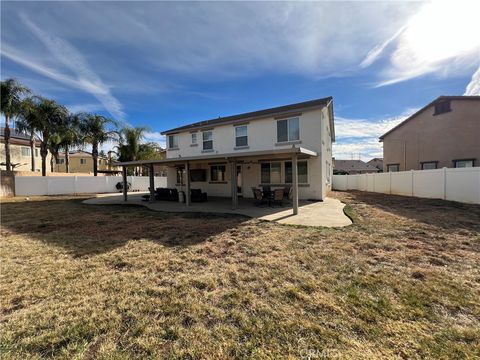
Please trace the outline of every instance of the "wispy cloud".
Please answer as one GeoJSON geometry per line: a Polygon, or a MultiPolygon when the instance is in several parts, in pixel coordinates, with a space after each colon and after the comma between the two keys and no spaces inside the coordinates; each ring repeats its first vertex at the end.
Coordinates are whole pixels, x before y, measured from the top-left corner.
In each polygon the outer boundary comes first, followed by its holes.
{"type": "Polygon", "coordinates": [[[467,86],[464,95],[480,95],[480,64],[478,68],[476,71],[472,76],[471,80],[467,86]]]}
{"type": "Polygon", "coordinates": [[[367,55],[360,64],[361,69],[367,67],[383,56],[388,57],[387,66],[380,72],[381,79],[376,86],[386,86],[431,73],[441,77],[456,76],[470,72],[480,49],[480,40],[478,24],[478,15],[480,11],[480,3],[476,1],[462,1],[458,2],[442,1],[433,1],[423,5],[419,12],[409,18],[404,26],[391,37],[375,46],[367,55]]]}
{"type": "Polygon", "coordinates": [[[156,132],[147,131],[144,135],[144,140],[148,142],[153,142],[157,143],[163,148],[165,148],[166,144],[166,139],[164,135],[160,135],[162,134],[160,132],[156,132]]]}
{"type": "Polygon", "coordinates": [[[119,101],[113,96],[110,89],[90,67],[80,52],[68,42],[43,30],[30,20],[27,15],[23,14],[19,17],[25,25],[32,33],[49,51],[53,55],[57,62],[56,66],[65,68],[73,73],[74,77],[64,74],[59,71],[28,59],[26,56],[22,56],[11,47],[6,44],[2,50],[2,54],[14,61],[50,78],[63,83],[69,86],[75,87],[91,94],[98,99],[105,109],[118,119],[123,119],[125,115],[123,108],[119,101]]]}
{"type": "Polygon", "coordinates": [[[338,159],[357,159],[368,160],[374,157],[382,157],[382,143],[379,142],[379,137],[414,113],[418,109],[410,108],[404,111],[400,114],[396,116],[392,116],[377,120],[356,119],[346,118],[338,116],[335,117],[335,131],[337,136],[337,142],[333,144],[333,154],[338,159]]]}

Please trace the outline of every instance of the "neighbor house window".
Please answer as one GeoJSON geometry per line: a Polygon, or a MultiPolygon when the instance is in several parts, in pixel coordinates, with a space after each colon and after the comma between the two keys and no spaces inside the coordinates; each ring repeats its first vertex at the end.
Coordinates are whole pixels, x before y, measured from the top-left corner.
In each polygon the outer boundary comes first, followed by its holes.
{"type": "Polygon", "coordinates": [[[474,167],[474,159],[467,159],[463,160],[454,160],[454,167],[457,168],[474,167]]]}
{"type": "Polygon", "coordinates": [[[432,161],[430,162],[422,162],[421,165],[421,169],[424,170],[436,169],[437,167],[437,163],[436,161],[432,161]]]}
{"type": "Polygon", "coordinates": [[[30,153],[30,148],[28,147],[21,147],[21,152],[22,156],[30,156],[31,152],[30,153]]]}
{"type": "Polygon", "coordinates": [[[210,168],[210,181],[215,182],[224,182],[226,178],[226,166],[224,165],[212,165],[210,168]]]}
{"type": "MultiPolygon", "coordinates": [[[[298,183],[308,183],[308,168],[307,161],[298,161],[297,165],[298,169],[297,174],[298,172],[298,183]]],[[[292,173],[292,162],[285,162],[285,183],[291,183],[293,182],[292,173]]]]}
{"type": "Polygon", "coordinates": [[[299,118],[290,118],[292,119],[278,120],[277,123],[277,142],[297,141],[300,138],[299,133],[299,118]]]}
{"type": "Polygon", "coordinates": [[[178,142],[179,138],[178,134],[174,134],[176,135],[169,135],[168,138],[168,148],[171,149],[178,149],[178,142]]]}
{"type": "Polygon", "coordinates": [[[81,166],[82,165],[86,165],[87,163],[87,159],[85,158],[81,158],[80,161],[81,166]]]}
{"type": "Polygon", "coordinates": [[[39,155],[38,150],[39,149],[35,148],[35,157],[38,157],[39,155]]]}
{"type": "Polygon", "coordinates": [[[203,150],[212,150],[213,148],[213,135],[212,131],[206,131],[202,133],[203,145],[203,150]]]}
{"type": "Polygon", "coordinates": [[[449,100],[445,100],[443,101],[437,102],[435,105],[434,115],[436,115],[444,113],[451,111],[450,102],[449,100]]]}
{"type": "Polygon", "coordinates": [[[180,167],[176,169],[176,183],[180,185],[184,185],[184,179],[185,169],[180,167]]]}
{"type": "Polygon", "coordinates": [[[399,164],[388,164],[387,167],[387,171],[390,172],[399,172],[399,164]]]}
{"type": "Polygon", "coordinates": [[[57,158],[59,159],[56,159],[56,163],[57,165],[62,164],[64,164],[65,160],[66,159],[61,158],[57,158]]]}
{"type": "Polygon", "coordinates": [[[246,125],[241,125],[243,126],[239,126],[235,127],[235,133],[236,143],[236,147],[248,146],[248,142],[247,127],[246,125]]]}
{"type": "Polygon", "coordinates": [[[191,136],[191,143],[192,145],[196,145],[197,143],[197,133],[192,133],[191,136]]]}
{"type": "Polygon", "coordinates": [[[279,162],[275,162],[273,163],[262,163],[261,166],[261,183],[268,184],[282,183],[281,182],[281,163],[279,162]]]}

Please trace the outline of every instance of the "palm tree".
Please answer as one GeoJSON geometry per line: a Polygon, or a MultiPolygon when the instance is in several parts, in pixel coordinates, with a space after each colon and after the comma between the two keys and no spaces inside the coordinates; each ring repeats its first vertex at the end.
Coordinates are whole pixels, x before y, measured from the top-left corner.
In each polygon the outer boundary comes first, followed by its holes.
{"type": "Polygon", "coordinates": [[[68,115],[68,110],[63,106],[55,102],[55,101],[43,98],[39,98],[37,108],[38,131],[41,133],[42,137],[40,151],[42,159],[42,176],[46,176],[46,158],[48,154],[49,144],[51,149],[51,144],[50,137],[58,133],[58,130],[65,121],[65,119],[68,115]]]}
{"type": "Polygon", "coordinates": [[[81,114],[77,113],[78,114],[70,114],[65,118],[65,122],[62,126],[61,131],[61,145],[65,152],[65,169],[66,173],[69,173],[69,152],[72,147],[78,146],[82,144],[80,129],[80,124],[81,114]]]}
{"type": "MultiPolygon", "coordinates": [[[[132,128],[127,126],[118,131],[119,142],[118,151],[118,161],[131,161],[140,160],[141,158],[142,145],[141,142],[144,137],[144,133],[149,130],[145,127],[138,127],[132,128]]],[[[135,175],[139,175],[139,169],[135,167],[135,175]]]]}
{"type": "Polygon", "coordinates": [[[20,105],[20,113],[16,122],[18,130],[29,134],[30,147],[31,159],[31,171],[34,172],[36,171],[35,157],[35,148],[36,138],[35,134],[38,129],[37,104],[34,97],[30,97],[23,100],[20,105]]]}
{"type": "Polygon", "coordinates": [[[60,149],[62,145],[62,139],[61,134],[60,132],[56,132],[52,134],[51,134],[48,140],[47,145],[48,149],[52,155],[50,161],[51,172],[53,173],[55,168],[54,164],[58,164],[58,161],[60,149]]]}
{"type": "Polygon", "coordinates": [[[10,130],[9,123],[11,118],[19,114],[20,108],[21,97],[31,91],[28,88],[22,85],[15,79],[8,79],[1,82],[1,88],[0,92],[1,96],[1,105],[0,112],[4,115],[5,119],[4,137],[5,145],[6,170],[11,172],[10,140],[10,130]]]}
{"type": "Polygon", "coordinates": [[[115,139],[114,134],[115,136],[115,131],[109,131],[106,127],[110,124],[116,124],[112,119],[109,119],[101,115],[91,114],[83,114],[80,124],[80,129],[84,143],[92,145],[92,149],[93,167],[94,176],[97,176],[98,170],[98,150],[100,145],[107,141],[115,139]]]}

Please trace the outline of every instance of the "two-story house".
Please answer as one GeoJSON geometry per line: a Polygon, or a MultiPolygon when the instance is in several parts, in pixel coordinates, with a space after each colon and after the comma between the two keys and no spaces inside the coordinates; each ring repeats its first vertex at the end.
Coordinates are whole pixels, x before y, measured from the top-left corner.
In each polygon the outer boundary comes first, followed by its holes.
{"type": "Polygon", "coordinates": [[[446,167],[451,168],[479,166],[480,160],[480,96],[440,96],[380,137],[380,141],[383,142],[384,166],[384,171],[426,170],[446,167]]]}
{"type": "Polygon", "coordinates": [[[253,198],[252,188],[267,186],[272,188],[288,186],[292,188],[292,194],[294,213],[298,212],[298,199],[323,200],[331,186],[332,170],[332,143],[334,139],[333,99],[329,97],[320,99],[203,121],[175,128],[162,132],[167,141],[167,151],[165,160],[129,162],[117,164],[123,166],[150,165],[167,165],[167,187],[185,191],[187,206],[189,202],[189,190],[193,188],[207,192],[209,196],[232,197],[232,207],[236,207],[237,197],[253,198]]]}

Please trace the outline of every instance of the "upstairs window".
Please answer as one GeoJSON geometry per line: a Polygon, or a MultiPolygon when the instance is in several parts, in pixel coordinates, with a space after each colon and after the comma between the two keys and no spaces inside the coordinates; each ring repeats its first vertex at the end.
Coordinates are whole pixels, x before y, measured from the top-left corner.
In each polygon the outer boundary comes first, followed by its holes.
{"type": "Polygon", "coordinates": [[[85,158],[81,158],[80,161],[81,166],[82,165],[86,165],[87,163],[87,159],[85,158]]]}
{"type": "Polygon", "coordinates": [[[56,163],[57,165],[64,164],[65,160],[64,158],[58,158],[57,160],[56,158],[56,163]]]}
{"type": "Polygon", "coordinates": [[[22,156],[30,156],[31,154],[30,148],[28,147],[21,147],[21,152],[22,156]]]}
{"type": "Polygon", "coordinates": [[[399,164],[388,164],[387,167],[387,171],[390,172],[399,172],[399,164]]]}
{"type": "Polygon", "coordinates": [[[203,150],[213,150],[213,135],[212,131],[206,131],[202,133],[203,143],[203,150]]]}
{"type": "Polygon", "coordinates": [[[246,125],[241,125],[243,126],[239,126],[235,127],[235,133],[236,143],[236,147],[239,147],[248,146],[248,142],[247,127],[246,125]]]}
{"type": "Polygon", "coordinates": [[[454,166],[455,168],[459,168],[474,167],[474,159],[465,159],[463,160],[454,160],[454,166]]]}
{"type": "Polygon", "coordinates": [[[191,143],[192,145],[196,145],[197,143],[197,133],[192,133],[191,136],[191,143]]]}
{"type": "Polygon", "coordinates": [[[212,165],[210,168],[210,181],[215,182],[224,182],[226,178],[226,166],[224,165],[212,165]]]}
{"type": "Polygon", "coordinates": [[[290,118],[292,119],[278,120],[277,123],[277,142],[283,142],[296,141],[300,139],[299,132],[299,118],[290,118]]]}
{"type": "Polygon", "coordinates": [[[429,162],[422,162],[421,165],[422,170],[427,170],[436,169],[437,167],[437,161],[433,161],[429,162]]]}
{"type": "Polygon", "coordinates": [[[435,105],[434,115],[437,115],[451,111],[450,100],[442,100],[444,101],[437,102],[435,105]]]}
{"type": "Polygon", "coordinates": [[[171,149],[178,149],[178,142],[179,138],[178,134],[174,135],[169,135],[168,138],[168,148],[171,149]]]}

